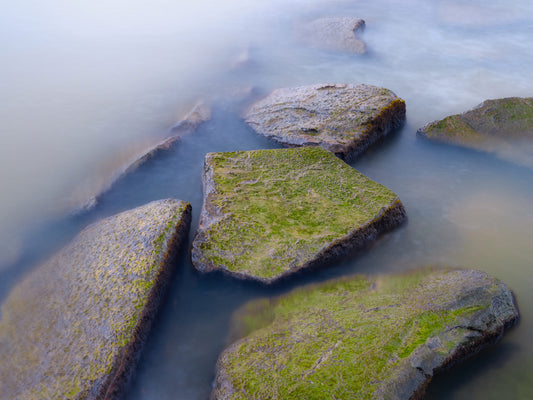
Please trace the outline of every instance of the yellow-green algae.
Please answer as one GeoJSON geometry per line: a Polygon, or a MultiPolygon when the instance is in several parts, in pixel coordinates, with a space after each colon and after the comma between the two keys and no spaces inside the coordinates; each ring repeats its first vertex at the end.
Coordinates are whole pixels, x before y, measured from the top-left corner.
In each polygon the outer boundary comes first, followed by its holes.
{"type": "MultiPolygon", "coordinates": [[[[193,264],[202,271],[218,268],[251,278],[268,281],[299,269],[320,257],[321,253],[382,217],[391,209],[403,208],[396,194],[384,186],[369,179],[321,147],[302,147],[302,148],[215,153],[207,154],[205,162],[204,187],[204,205],[198,233],[193,244],[193,264]]],[[[402,214],[396,224],[404,220],[402,214]]]]}
{"type": "Polygon", "coordinates": [[[430,123],[418,131],[419,136],[434,140],[462,145],[480,150],[491,151],[496,146],[514,140],[533,138],[533,98],[521,98],[513,97],[493,100],[487,100],[473,109],[461,114],[452,115],[441,120],[430,123]]]}
{"type": "Polygon", "coordinates": [[[0,353],[2,361],[0,365],[0,397],[7,399],[65,399],[98,398],[112,378],[108,375],[118,367],[127,346],[134,336],[141,315],[154,288],[154,283],[163,266],[162,262],[167,252],[169,240],[188,223],[189,204],[181,201],[169,199],[154,202],[100,221],[86,228],[68,245],[43,265],[39,266],[14,288],[2,307],[2,319],[0,323],[0,353]]]}
{"type": "Polygon", "coordinates": [[[357,276],[297,290],[273,300],[262,299],[246,305],[236,313],[235,318],[240,334],[246,336],[226,349],[217,362],[217,376],[211,399],[336,399],[409,398],[420,393],[436,368],[452,361],[454,354],[485,337],[497,338],[503,329],[518,318],[518,313],[511,293],[504,284],[482,272],[474,271],[424,269],[405,275],[371,277],[357,276]]]}

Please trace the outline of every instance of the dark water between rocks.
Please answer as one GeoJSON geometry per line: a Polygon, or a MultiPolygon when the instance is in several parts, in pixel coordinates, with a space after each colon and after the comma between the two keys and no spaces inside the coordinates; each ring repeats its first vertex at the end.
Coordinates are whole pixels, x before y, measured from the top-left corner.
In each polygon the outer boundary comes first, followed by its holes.
{"type": "MultiPolygon", "coordinates": [[[[406,225],[382,237],[376,244],[353,259],[301,275],[271,288],[214,275],[201,276],[194,271],[187,254],[182,254],[163,307],[149,339],[127,399],[206,399],[211,391],[216,359],[227,343],[232,312],[247,301],[258,297],[279,295],[301,285],[351,274],[374,274],[404,271],[429,264],[450,265],[481,269],[501,279],[515,291],[523,321],[505,336],[502,342],[434,380],[428,391],[427,399],[533,399],[533,241],[533,160],[517,153],[517,164],[490,155],[422,141],[415,137],[416,128],[434,119],[469,109],[486,98],[533,95],[533,50],[529,41],[533,34],[533,5],[518,1],[511,11],[504,2],[392,1],[313,2],[305,7],[305,15],[353,15],[367,19],[365,37],[370,53],[361,57],[328,54],[301,48],[279,38],[288,33],[288,20],[304,15],[275,13],[269,16],[280,21],[280,31],[264,31],[252,47],[252,62],[239,70],[218,75],[211,81],[214,92],[253,84],[268,92],[270,88],[322,82],[362,82],[390,88],[407,101],[407,125],[352,164],[358,170],[395,191],[406,207],[409,219],[406,225]]],[[[157,199],[173,197],[189,201],[194,209],[189,246],[198,221],[202,200],[201,174],[205,152],[272,148],[277,145],[254,134],[225,103],[215,104],[212,120],[176,144],[168,154],[150,162],[117,183],[91,212],[30,228],[20,262],[0,270],[0,299],[5,298],[13,284],[38,260],[45,258],[93,220],[157,199]]],[[[189,91],[182,96],[195,97],[189,91]]]]}

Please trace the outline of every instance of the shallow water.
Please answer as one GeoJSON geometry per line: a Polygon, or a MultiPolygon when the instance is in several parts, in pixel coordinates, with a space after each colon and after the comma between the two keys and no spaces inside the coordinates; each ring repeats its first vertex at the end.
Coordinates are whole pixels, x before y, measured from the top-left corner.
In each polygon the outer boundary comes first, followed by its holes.
{"type": "MultiPolygon", "coordinates": [[[[193,207],[192,239],[202,202],[201,172],[205,152],[278,147],[254,134],[236,115],[237,103],[224,102],[231,92],[251,85],[264,92],[276,87],[322,82],[362,82],[390,88],[407,101],[407,125],[357,161],[352,166],[395,191],[406,206],[409,222],[383,238],[356,258],[299,276],[271,288],[214,275],[202,276],[195,272],[184,253],[127,398],[132,399],[206,399],[211,389],[216,359],[227,342],[232,312],[249,299],[280,294],[300,285],[350,274],[399,272],[429,264],[462,266],[481,269],[505,281],[515,291],[523,321],[505,336],[501,343],[442,376],[429,385],[428,399],[533,399],[533,322],[533,275],[530,270],[533,248],[530,244],[533,222],[533,161],[517,151],[517,164],[492,155],[421,141],[414,136],[417,128],[434,119],[467,110],[487,98],[533,94],[533,50],[529,40],[533,35],[533,3],[516,1],[511,9],[502,1],[394,1],[297,2],[292,6],[245,2],[246,8],[234,7],[229,30],[213,9],[202,22],[196,9],[188,10],[193,19],[179,29],[172,27],[171,10],[178,16],[180,10],[162,1],[156,3],[135,39],[144,38],[137,46],[129,34],[140,25],[136,18],[128,16],[126,26],[114,27],[113,14],[104,19],[103,32],[115,39],[115,47],[102,44],[104,33],[82,32],[94,46],[65,50],[73,40],[49,38],[41,44],[29,32],[21,49],[10,43],[14,56],[10,75],[2,74],[7,93],[19,93],[20,100],[6,97],[11,108],[1,114],[8,127],[1,135],[40,150],[24,153],[24,167],[16,175],[21,147],[1,155],[3,184],[6,189],[1,206],[10,219],[3,227],[22,224],[27,232],[21,260],[0,269],[0,298],[5,297],[11,287],[37,261],[53,251],[91,221],[158,198],[174,197],[190,201],[193,207]],[[208,93],[217,98],[212,121],[175,145],[169,154],[149,163],[117,183],[90,213],[34,224],[29,222],[54,214],[49,205],[58,202],[95,173],[90,164],[104,162],[119,148],[154,135],[162,135],[189,103],[208,93]],[[366,19],[365,41],[370,52],[363,56],[336,55],[308,49],[290,38],[293,21],[322,15],[353,15],[366,19]],[[44,53],[54,44],[65,46],[54,53],[61,60],[69,50],[77,54],[76,63],[58,66],[51,60],[40,76],[22,51],[44,53]],[[251,59],[236,69],[229,67],[247,48],[251,59]],[[23,172],[43,169],[37,186],[23,172]],[[210,22],[213,29],[202,35],[194,23],[210,22]],[[26,144],[23,137],[42,140],[41,147],[26,144]],[[64,145],[64,158],[54,151],[58,141],[64,145]],[[181,31],[198,34],[187,40],[176,34],[181,31]],[[32,219],[22,218],[30,207],[32,219]],[[222,32],[219,38],[212,35],[218,28],[222,32]],[[29,196],[33,202],[19,202],[29,196]]],[[[136,2],[132,14],[145,10],[136,2]]],[[[72,21],[61,29],[71,29],[72,21]]]]}

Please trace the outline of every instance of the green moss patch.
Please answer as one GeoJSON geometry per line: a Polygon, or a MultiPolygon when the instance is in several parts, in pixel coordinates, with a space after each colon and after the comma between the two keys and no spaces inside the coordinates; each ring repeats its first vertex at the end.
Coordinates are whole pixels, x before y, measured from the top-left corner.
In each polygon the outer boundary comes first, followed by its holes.
{"type": "Polygon", "coordinates": [[[0,374],[2,378],[0,397],[7,399],[77,399],[102,395],[113,379],[112,375],[120,368],[127,371],[130,360],[124,360],[140,348],[143,335],[147,332],[144,326],[152,318],[143,311],[152,312],[162,284],[160,280],[168,266],[164,260],[171,250],[169,242],[184,230],[189,221],[190,205],[179,200],[161,200],[108,218],[87,227],[68,245],[44,264],[38,267],[16,286],[2,306],[2,319],[0,323],[0,374]],[[140,341],[133,346],[132,341],[140,341]]]}
{"type": "MultiPolygon", "coordinates": [[[[363,234],[377,221],[388,218],[389,210],[399,210],[397,217],[387,228],[399,224],[405,217],[402,204],[392,191],[362,175],[327,151],[317,146],[291,149],[265,150],[207,154],[205,162],[204,189],[204,204],[199,229],[193,244],[193,264],[202,271],[221,269],[243,277],[262,280],[266,282],[300,269],[319,259],[331,248],[350,241],[356,233],[361,232],[360,242],[368,237],[363,234]]],[[[350,245],[357,247],[357,242],[350,245]]]]}
{"type": "Polygon", "coordinates": [[[514,97],[494,100],[487,100],[473,109],[461,114],[449,116],[439,121],[432,122],[419,130],[418,134],[429,139],[463,145],[480,150],[491,151],[495,150],[498,146],[502,146],[513,141],[520,141],[524,139],[533,139],[533,98],[518,98],[514,97]]]}
{"type": "Polygon", "coordinates": [[[409,398],[420,390],[435,371],[449,363],[460,349],[470,348],[473,352],[480,339],[499,335],[504,327],[519,317],[511,293],[502,283],[481,272],[425,269],[406,275],[370,278],[360,276],[293,291],[287,295],[269,301],[264,299],[248,304],[236,314],[236,323],[244,337],[228,348],[218,360],[216,384],[213,394],[214,399],[334,399],[409,398]],[[504,306],[496,311],[494,303],[504,306]]]}

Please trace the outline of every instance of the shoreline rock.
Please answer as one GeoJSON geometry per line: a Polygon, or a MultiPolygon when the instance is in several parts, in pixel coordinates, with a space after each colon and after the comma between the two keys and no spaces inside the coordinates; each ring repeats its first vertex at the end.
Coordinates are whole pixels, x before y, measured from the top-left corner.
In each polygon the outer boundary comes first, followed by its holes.
{"type": "Polygon", "coordinates": [[[169,132],[171,135],[155,144],[152,144],[133,157],[133,160],[129,161],[111,178],[109,183],[102,188],[97,194],[86,200],[84,204],[73,212],[78,213],[88,211],[94,208],[105,194],[119,181],[136,170],[147,162],[162,155],[166,152],[177,142],[183,137],[191,134],[199,128],[203,123],[208,122],[211,118],[211,107],[200,100],[193,108],[183,119],[170,128],[169,132]]]}
{"type": "Polygon", "coordinates": [[[391,132],[401,127],[405,120],[405,101],[399,98],[390,90],[366,84],[320,84],[293,88],[277,89],[265,98],[253,104],[244,114],[244,121],[259,134],[291,147],[307,145],[320,146],[334,153],[341,158],[347,160],[354,160],[372,145],[391,132]]]}
{"type": "Polygon", "coordinates": [[[271,399],[336,398],[422,399],[426,388],[434,375],[501,339],[505,330],[519,321],[519,314],[513,294],[502,282],[481,271],[444,269],[416,270],[408,274],[372,277],[356,276],[298,289],[277,298],[251,301],[234,315],[242,338],[230,345],[219,357],[211,400],[231,400],[253,398],[267,398],[271,399]]]}
{"type": "Polygon", "coordinates": [[[189,204],[178,200],[168,199],[150,203],[105,219],[88,226],[69,244],[15,286],[2,306],[2,319],[0,323],[0,354],[3,361],[0,365],[0,397],[14,399],[67,398],[72,399],[118,399],[128,383],[148,334],[173,269],[173,262],[189,229],[191,209],[189,204]]]}
{"type": "Polygon", "coordinates": [[[511,97],[501,99],[487,100],[470,110],[463,113],[448,116],[441,120],[428,123],[417,131],[417,136],[428,140],[460,146],[484,152],[494,153],[506,159],[523,156],[530,149],[529,157],[533,154],[533,98],[525,98],[511,97]]]}
{"type": "Polygon", "coordinates": [[[396,194],[361,174],[329,152],[319,147],[303,147],[290,149],[262,150],[207,154],[204,167],[204,200],[198,228],[192,246],[192,264],[201,272],[220,270],[237,278],[254,280],[269,284],[303,269],[322,265],[351,251],[365,247],[380,235],[397,227],[406,219],[405,209],[396,194]]]}
{"type": "Polygon", "coordinates": [[[299,24],[296,28],[296,34],[297,38],[311,47],[327,51],[342,52],[356,54],[362,54],[366,53],[366,44],[361,40],[361,36],[365,28],[365,20],[351,17],[325,17],[316,19],[312,21],[299,24]]]}

